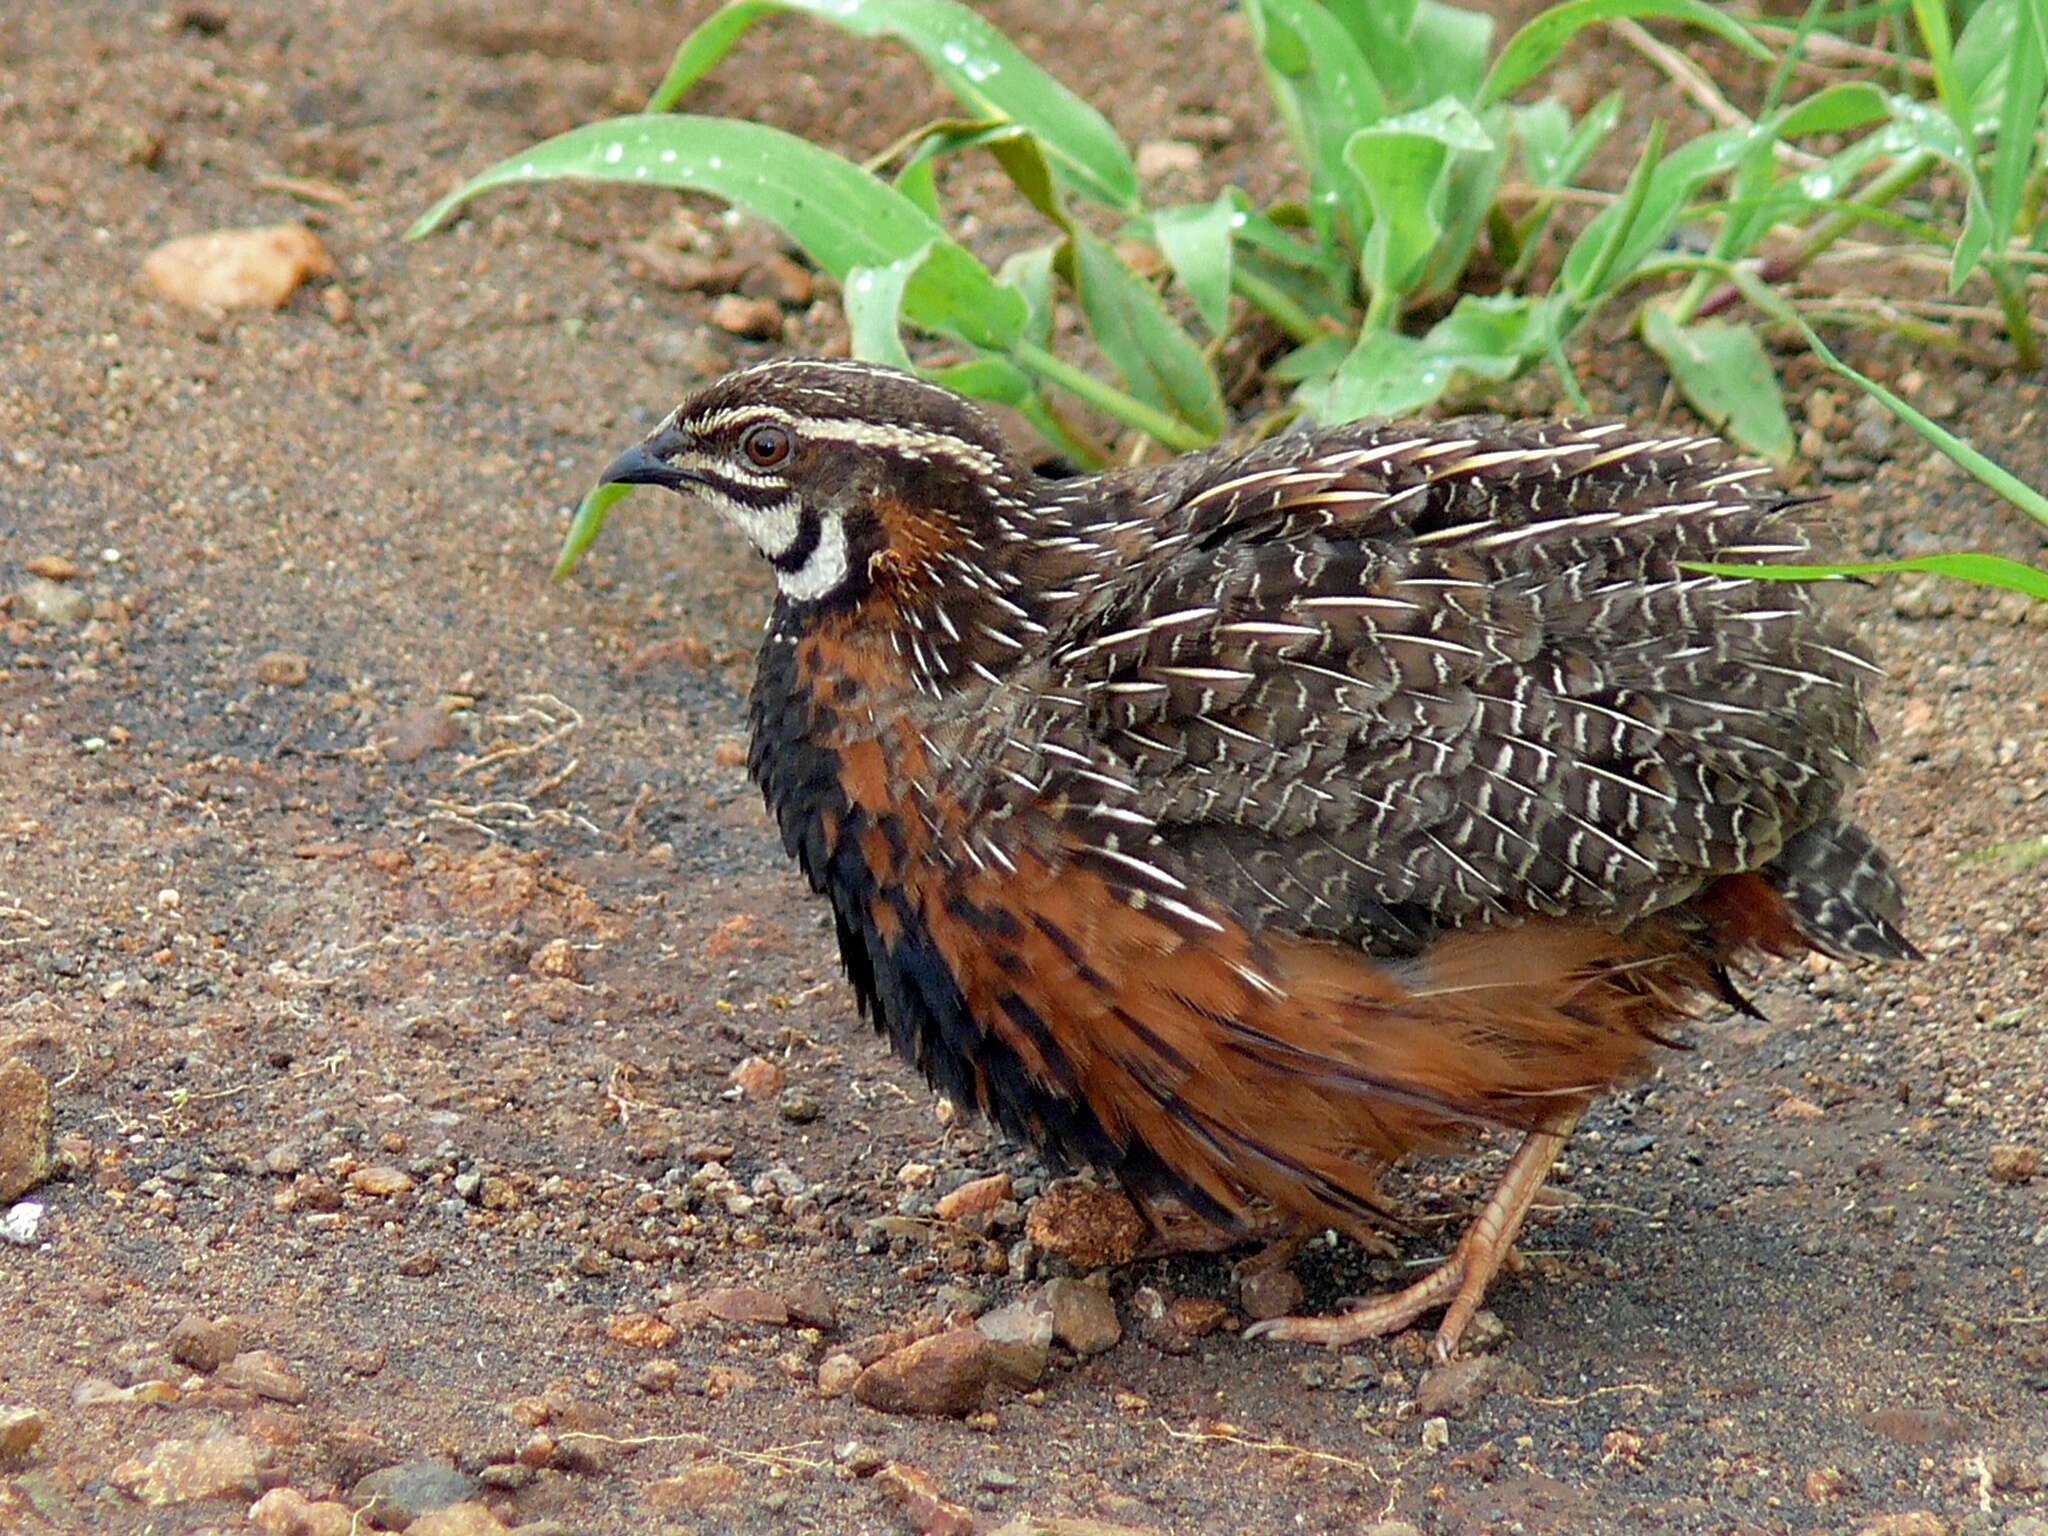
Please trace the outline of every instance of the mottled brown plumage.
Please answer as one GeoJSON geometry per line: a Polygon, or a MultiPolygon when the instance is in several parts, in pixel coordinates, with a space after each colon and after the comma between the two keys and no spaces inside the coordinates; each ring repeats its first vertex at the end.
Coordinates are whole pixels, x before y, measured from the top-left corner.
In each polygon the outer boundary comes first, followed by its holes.
{"type": "Polygon", "coordinates": [[[1531,1133],[1509,1179],[1442,1276],[1353,1318],[1282,1324],[1282,1336],[1345,1340],[1452,1303],[1439,1345],[1450,1348],[1571,1123],[1592,1095],[1643,1070],[1654,1045],[1703,998],[1739,1002],[1726,967],[1747,949],[1904,958],[1898,889],[1879,851],[1844,816],[1841,796],[1872,742],[1862,692],[1873,669],[1802,588],[1691,574],[1681,562],[1777,560],[1804,552],[1796,506],[1710,439],[1579,423],[1454,422],[1343,427],[1057,483],[1031,476],[974,407],[910,376],[860,364],[786,361],[740,372],[685,402],[610,478],[663,483],[712,502],[772,561],[783,591],[761,652],[750,761],[792,853],[831,904],[856,994],[932,1082],[1062,1162],[1115,1174],[1151,1209],[1182,1205],[1215,1225],[1366,1228],[1388,1162],[1494,1124],[1531,1133]]]}

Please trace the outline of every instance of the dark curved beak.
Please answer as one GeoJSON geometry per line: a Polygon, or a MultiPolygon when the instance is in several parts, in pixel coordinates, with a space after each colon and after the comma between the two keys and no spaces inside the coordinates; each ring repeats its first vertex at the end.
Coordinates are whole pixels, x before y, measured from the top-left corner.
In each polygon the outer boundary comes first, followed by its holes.
{"type": "Polygon", "coordinates": [[[672,464],[661,454],[662,440],[657,437],[628,449],[617,457],[606,469],[601,479],[600,484],[655,485],[679,491],[692,482],[692,477],[672,464]]]}

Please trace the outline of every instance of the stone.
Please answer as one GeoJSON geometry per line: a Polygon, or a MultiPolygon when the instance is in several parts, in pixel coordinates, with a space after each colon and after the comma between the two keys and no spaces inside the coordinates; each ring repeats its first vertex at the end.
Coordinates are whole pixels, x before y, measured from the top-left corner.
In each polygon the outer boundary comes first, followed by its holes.
{"type": "Polygon", "coordinates": [[[47,1425],[47,1418],[40,1410],[30,1407],[11,1405],[0,1407],[0,1462],[26,1457],[40,1440],[47,1425]]]}
{"type": "Polygon", "coordinates": [[[407,1536],[495,1536],[507,1528],[486,1505],[473,1502],[461,1502],[430,1513],[406,1527],[407,1536]]]}
{"type": "Polygon", "coordinates": [[[475,1480],[445,1463],[432,1460],[419,1460],[383,1467],[362,1477],[350,1491],[348,1502],[365,1510],[365,1517],[375,1528],[405,1530],[426,1515],[462,1502],[478,1489],[475,1480]]]}
{"type": "Polygon", "coordinates": [[[9,1207],[0,1216],[0,1242],[16,1246],[34,1246],[39,1240],[41,1223],[47,1209],[41,1202],[21,1201],[9,1207]]]}
{"type": "Polygon", "coordinates": [[[1146,1224],[1130,1200],[1121,1192],[1099,1188],[1076,1180],[1063,1180],[1051,1186],[1031,1207],[1026,1220],[1026,1237],[1042,1254],[1061,1256],[1077,1268],[1113,1267],[1131,1262],[1149,1234],[1146,1224]]]}
{"type": "Polygon", "coordinates": [[[972,1515],[963,1507],[941,1495],[932,1476],[922,1468],[899,1462],[889,1462],[874,1475],[877,1487],[897,1505],[911,1531],[918,1536],[973,1536],[975,1525],[972,1515]]]}
{"type": "Polygon", "coordinates": [[[227,1321],[210,1319],[196,1313],[186,1313],[174,1327],[166,1342],[173,1361],[205,1374],[212,1374],[234,1358],[240,1350],[239,1332],[227,1321]]]}
{"type": "Polygon", "coordinates": [[[781,1092],[784,1080],[784,1070],[777,1064],[756,1054],[745,1059],[730,1074],[729,1081],[747,1100],[764,1101],[774,1097],[781,1092]]]}
{"type": "Polygon", "coordinates": [[[1282,1265],[1254,1267],[1241,1275],[1239,1281],[1239,1305],[1246,1315],[1257,1321],[1292,1315],[1302,1306],[1305,1293],[1301,1282],[1292,1270],[1282,1265]]]}
{"type": "Polygon", "coordinates": [[[1155,140],[1142,143],[1136,152],[1135,167],[1141,179],[1151,180],[1174,174],[1188,174],[1200,169],[1203,153],[1196,144],[1172,140],[1155,140]]]}
{"type": "Polygon", "coordinates": [[[264,1536],[355,1536],[355,1516],[348,1505],[335,1501],[311,1501],[294,1489],[279,1487],[268,1492],[251,1507],[248,1516],[249,1525],[264,1536]]]}
{"type": "Polygon", "coordinates": [[[783,332],[784,318],[782,307],[772,298],[750,298],[734,293],[726,293],[713,301],[710,313],[712,323],[728,333],[752,339],[767,340],[779,337],[783,332]]]}
{"type": "Polygon", "coordinates": [[[1156,1316],[1146,1313],[1143,1334],[1147,1342],[1167,1353],[1178,1354],[1189,1352],[1195,1341],[1221,1329],[1229,1319],[1229,1309],[1219,1301],[1207,1297],[1179,1296],[1163,1301],[1156,1316]]]}
{"type": "Polygon", "coordinates": [[[252,1501],[261,1490],[256,1446],[246,1435],[218,1434],[199,1440],[175,1439],[159,1442],[145,1454],[120,1463],[113,1469],[110,1481],[140,1502],[153,1506],[218,1499],[252,1501]]]}
{"type": "Polygon", "coordinates": [[[414,1180],[401,1169],[388,1165],[368,1165],[354,1170],[349,1177],[350,1186],[360,1193],[375,1198],[393,1198],[409,1191],[414,1187],[414,1180]]]}
{"type": "Polygon", "coordinates": [[[307,278],[332,276],[335,270],[332,259],[314,231],[302,225],[290,224],[248,229],[224,230],[173,240],[156,248],[143,262],[143,275],[161,296],[183,306],[208,311],[281,307],[307,278]]]}
{"type": "Polygon", "coordinates": [[[258,681],[266,685],[293,688],[302,686],[310,677],[310,659],[302,654],[283,651],[270,651],[258,656],[255,669],[258,681]]]}
{"type": "Polygon", "coordinates": [[[709,1460],[696,1463],[679,1474],[649,1482],[642,1494],[656,1508],[672,1511],[687,1510],[702,1511],[733,1502],[740,1489],[741,1477],[736,1468],[722,1461],[709,1460]]]}
{"type": "Polygon", "coordinates": [[[938,1199],[933,1211],[940,1220],[957,1221],[969,1216],[985,1214],[1012,1195],[1012,1182],[1008,1174],[1001,1173],[967,1181],[938,1199]]]}
{"type": "Polygon", "coordinates": [[[2001,1144],[1993,1147],[1989,1155],[1988,1170],[1993,1179],[2002,1183],[2017,1185],[2031,1181],[2039,1171],[2040,1159],[2038,1151],[2033,1146],[2014,1144],[2001,1144]]]}
{"type": "Polygon", "coordinates": [[[855,1399],[871,1409],[894,1414],[961,1417],[978,1409],[994,1368],[988,1340],[974,1327],[947,1330],[881,1357],[863,1371],[852,1386],[855,1399]]]}
{"type": "Polygon", "coordinates": [[[1425,1417],[1462,1418],[1469,1414],[1492,1390],[1497,1376],[1497,1356],[1456,1359],[1427,1373],[1417,1390],[1415,1400],[1416,1412],[1425,1417]]]}
{"type": "Polygon", "coordinates": [[[37,577],[22,585],[17,595],[20,614],[38,623],[56,626],[73,626],[85,624],[92,616],[92,601],[85,593],[42,577],[37,577]]]}
{"type": "Polygon", "coordinates": [[[33,576],[54,582],[65,582],[74,580],[80,575],[80,568],[75,562],[61,555],[42,555],[24,561],[24,568],[33,576]]]}
{"type": "Polygon", "coordinates": [[[11,1202],[45,1180],[50,1174],[51,1092],[44,1074],[22,1057],[11,1057],[0,1063],[0,1203],[11,1202]]]}
{"type": "Polygon", "coordinates": [[[1035,1516],[1026,1514],[1018,1516],[994,1532],[991,1536],[1167,1536],[1157,1527],[1139,1527],[1102,1521],[1089,1518],[1035,1516]]]}
{"type": "Polygon", "coordinates": [[[817,1385],[820,1395],[826,1397],[839,1397],[850,1393],[863,1369],[858,1359],[849,1353],[837,1352],[827,1356],[818,1366],[817,1385]]]}
{"type": "Polygon", "coordinates": [[[566,938],[556,938],[543,945],[533,956],[529,963],[529,970],[536,975],[549,978],[573,981],[580,980],[581,965],[574,947],[566,938]]]}
{"type": "Polygon", "coordinates": [[[249,1391],[267,1400],[289,1404],[303,1403],[307,1394],[304,1381],[291,1370],[280,1354],[267,1350],[255,1350],[238,1354],[220,1369],[217,1378],[220,1384],[249,1391]]]}
{"type": "Polygon", "coordinates": [[[1006,1386],[1022,1391],[1036,1386],[1047,1368],[1054,1329],[1051,1307],[1042,1292],[985,1312],[974,1325],[988,1341],[995,1378],[1006,1386]]]}
{"type": "Polygon", "coordinates": [[[662,1349],[673,1343],[678,1336],[678,1331],[673,1325],[654,1314],[631,1312],[612,1315],[606,1319],[605,1329],[607,1337],[630,1348],[647,1349],[662,1349]]]}
{"type": "Polygon", "coordinates": [[[1103,1285],[1063,1278],[1048,1282],[1044,1294],[1050,1314],[1053,1337],[1084,1359],[1110,1350],[1121,1340],[1122,1331],[1114,1303],[1103,1285]]]}
{"type": "Polygon", "coordinates": [[[1928,1509],[1880,1515],[1866,1521],[1857,1528],[1856,1536],[1949,1536],[1950,1526],[1938,1515],[1928,1509]]]}

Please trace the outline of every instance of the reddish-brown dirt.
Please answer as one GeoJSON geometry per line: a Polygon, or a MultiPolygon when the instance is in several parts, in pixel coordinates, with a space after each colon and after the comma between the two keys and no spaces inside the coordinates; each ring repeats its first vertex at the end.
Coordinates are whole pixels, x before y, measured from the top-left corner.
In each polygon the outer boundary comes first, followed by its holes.
{"type": "MultiPolygon", "coordinates": [[[[915,1466],[989,1532],[1026,1515],[1178,1533],[1352,1531],[1395,1520],[1425,1532],[2035,1532],[2048,1502],[2048,1184],[2002,1145],[2048,1150],[2048,862],[2008,847],[2048,832],[2048,630],[2021,603],[1916,587],[1841,594],[1892,679],[1877,704],[1887,749],[1857,803],[1903,864],[1926,964],[1890,971],[1775,967],[1758,988],[1767,1023],[1716,1016],[1650,1081],[1595,1111],[1493,1305],[1505,1330],[1460,1377],[1429,1380],[1416,1338],[1329,1356],[1209,1334],[1177,1354],[1146,1338],[1139,1291],[1231,1298],[1227,1260],[1189,1257],[1115,1273],[1124,1340],[963,1421],[896,1418],[819,1391],[819,1363],[857,1339],[1024,1294],[1009,1212],[986,1238],[932,1217],[932,1199],[980,1172],[1045,1183],[1031,1156],[945,1118],[856,1018],[819,911],[781,857],[741,765],[742,693],[771,584],[720,526],[651,496],[622,510],[576,581],[546,583],[564,514],[599,465],[695,381],[733,361],[840,339],[830,295],[777,294],[772,244],[664,195],[555,189],[497,198],[423,245],[398,236],[453,180],[542,135],[637,102],[704,3],[186,4],[16,0],[0,19],[0,592],[0,1045],[52,1082],[60,1165],[34,1245],[0,1247],[0,1404],[43,1412],[41,1443],[0,1468],[0,1531],[242,1530],[249,1497],[144,1505],[116,1469],[167,1441],[247,1435],[267,1482],[343,1500],[365,1472],[420,1457],[460,1466],[502,1523],[568,1532],[909,1530],[880,1464],[915,1466]],[[197,320],[149,296],[140,260],[174,235],[295,219],[315,224],[341,269],[273,315],[197,320]],[[692,241],[788,310],[782,338],[743,342],[707,324],[713,297],[665,282],[692,241]],[[298,1379],[267,1396],[168,1359],[185,1314],[220,1320],[298,1379]],[[709,1320],[677,1302],[732,1285],[831,1302],[822,1329],[709,1320]],[[71,560],[86,610],[37,618],[26,563],[71,560]],[[730,1085],[750,1056],[780,1073],[753,1095],[730,1085]]],[[[1102,103],[1131,142],[1205,137],[1214,152],[1190,194],[1233,172],[1281,183],[1240,16],[1217,8],[1003,0],[990,15],[1102,103]]],[[[1794,374],[1832,465],[1840,547],[1876,556],[1974,545],[2041,560],[2041,536],[1906,435],[1850,432],[1850,400],[1794,374]]],[[[789,23],[761,31],[702,93],[702,110],[751,113],[869,150],[942,107],[911,60],[789,23]]],[[[1852,352],[2037,484],[2048,484],[2043,382],[1868,346],[1852,352]]],[[[1654,417],[1662,384],[1616,323],[1580,348],[1599,409],[1654,417]]],[[[1418,1169],[1407,1256],[1427,1258],[1502,1151],[1418,1169]]],[[[1300,1263],[1313,1304],[1388,1284],[1394,1263],[1323,1247],[1300,1263]]],[[[1671,89],[1620,54],[1586,53],[1564,80],[1586,94],[1628,69],[1640,111],[1684,113],[1671,89]]],[[[989,200],[979,239],[1016,219],[982,172],[961,172],[952,190],[989,200]]]]}

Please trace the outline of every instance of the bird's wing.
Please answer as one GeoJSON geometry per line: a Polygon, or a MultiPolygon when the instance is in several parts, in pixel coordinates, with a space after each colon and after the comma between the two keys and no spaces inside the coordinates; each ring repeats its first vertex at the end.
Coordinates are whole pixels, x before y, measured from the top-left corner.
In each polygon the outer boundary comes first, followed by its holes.
{"type": "Polygon", "coordinates": [[[1398,953],[1449,927],[1550,913],[1617,923],[1684,899],[1718,874],[1757,867],[1831,804],[1868,744],[1859,683],[1870,665],[1815,615],[1800,588],[1688,572],[1681,561],[1772,561],[1805,549],[1783,497],[1705,438],[1641,438],[1618,427],[1480,422],[1354,430],[1276,444],[1201,476],[1164,477],[1146,509],[1151,542],[1042,660],[1024,669],[961,744],[962,785],[976,785],[980,820],[1030,810],[1130,891],[1175,906],[1215,900],[1246,925],[1339,938],[1398,953]]]}

